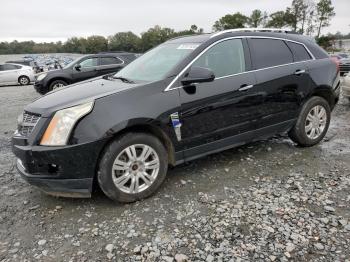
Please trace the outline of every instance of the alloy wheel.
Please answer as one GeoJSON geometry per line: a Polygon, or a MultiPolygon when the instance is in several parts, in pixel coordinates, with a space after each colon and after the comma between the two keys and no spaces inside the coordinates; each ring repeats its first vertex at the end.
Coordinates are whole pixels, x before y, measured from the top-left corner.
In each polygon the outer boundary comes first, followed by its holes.
{"type": "Polygon", "coordinates": [[[149,188],[157,178],[159,172],[160,162],[159,157],[155,150],[151,147],[147,145],[143,144],[134,144],[136,145],[131,145],[124,149],[116,158],[113,164],[112,169],[112,175],[113,181],[116,187],[123,192],[130,194],[136,194],[141,192],[149,188]]]}
{"type": "Polygon", "coordinates": [[[53,86],[53,90],[60,88],[64,86],[62,83],[58,83],[53,86]]]}
{"type": "Polygon", "coordinates": [[[27,85],[28,83],[28,79],[25,77],[21,77],[20,79],[20,83],[23,85],[27,85]]]}

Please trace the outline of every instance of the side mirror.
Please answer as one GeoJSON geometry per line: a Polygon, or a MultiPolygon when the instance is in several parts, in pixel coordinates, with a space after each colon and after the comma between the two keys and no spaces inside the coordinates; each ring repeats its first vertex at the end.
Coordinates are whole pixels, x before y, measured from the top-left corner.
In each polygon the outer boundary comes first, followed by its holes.
{"type": "Polygon", "coordinates": [[[214,81],[215,77],[215,76],[214,72],[207,68],[199,67],[192,67],[190,70],[182,80],[181,83],[186,86],[186,85],[190,85],[196,83],[210,82],[214,81]]]}
{"type": "Polygon", "coordinates": [[[81,67],[81,66],[82,65],[78,64],[74,66],[75,70],[80,71],[81,67]]]}

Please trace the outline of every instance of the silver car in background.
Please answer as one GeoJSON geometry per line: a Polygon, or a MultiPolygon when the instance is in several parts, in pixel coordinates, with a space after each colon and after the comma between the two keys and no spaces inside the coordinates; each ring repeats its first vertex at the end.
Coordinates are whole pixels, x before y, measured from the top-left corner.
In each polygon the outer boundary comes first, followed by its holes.
{"type": "Polygon", "coordinates": [[[350,102],[350,73],[347,73],[343,79],[342,84],[342,86],[343,96],[349,100],[350,102]]]}
{"type": "Polygon", "coordinates": [[[34,81],[34,72],[32,67],[19,64],[10,63],[6,63],[4,64],[0,64],[0,86],[3,85],[18,85],[16,84],[24,85],[28,85],[32,82],[34,81]]]}

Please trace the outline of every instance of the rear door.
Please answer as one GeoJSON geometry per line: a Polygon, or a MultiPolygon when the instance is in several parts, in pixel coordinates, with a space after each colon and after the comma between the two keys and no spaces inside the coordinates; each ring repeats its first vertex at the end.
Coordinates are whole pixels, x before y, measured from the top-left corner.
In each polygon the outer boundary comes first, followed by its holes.
{"type": "Polygon", "coordinates": [[[120,58],[112,56],[106,56],[104,57],[100,57],[100,64],[98,68],[98,75],[103,75],[111,73],[117,72],[123,67],[124,63],[124,61],[120,58]]]}
{"type": "Polygon", "coordinates": [[[1,82],[4,84],[14,84],[18,83],[18,79],[19,75],[18,76],[18,71],[21,67],[21,66],[10,64],[5,64],[1,66],[1,82]]]}
{"type": "Polygon", "coordinates": [[[297,61],[286,41],[278,39],[266,38],[252,38],[247,39],[250,46],[252,62],[257,82],[257,88],[263,96],[263,98],[258,106],[259,108],[257,128],[262,128],[270,126],[277,126],[287,124],[291,120],[297,118],[304,89],[308,89],[310,85],[306,62],[301,61],[297,61]]]}
{"type": "Polygon", "coordinates": [[[74,82],[78,82],[81,81],[95,77],[99,76],[98,75],[99,58],[96,56],[97,57],[92,57],[86,58],[82,60],[79,62],[80,66],[80,68],[78,69],[74,67],[72,75],[74,82]]]}
{"type": "Polygon", "coordinates": [[[228,147],[235,143],[234,138],[237,135],[242,134],[255,129],[256,109],[255,105],[260,98],[260,94],[255,90],[255,80],[254,73],[250,71],[249,54],[245,39],[229,39],[220,42],[213,46],[200,56],[191,66],[202,67],[211,69],[214,73],[216,77],[213,82],[205,83],[199,83],[192,86],[184,87],[179,89],[181,104],[181,110],[179,116],[182,123],[181,130],[181,135],[182,143],[185,149],[184,154],[187,159],[202,154],[228,147]]]}

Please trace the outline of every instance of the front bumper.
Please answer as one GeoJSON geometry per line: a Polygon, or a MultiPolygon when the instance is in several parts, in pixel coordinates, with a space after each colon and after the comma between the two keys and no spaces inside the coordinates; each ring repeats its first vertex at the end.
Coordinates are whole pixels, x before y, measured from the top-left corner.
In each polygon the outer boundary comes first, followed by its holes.
{"type": "Polygon", "coordinates": [[[35,81],[34,83],[34,87],[36,91],[40,94],[44,94],[48,92],[48,90],[47,85],[43,82],[45,81],[35,81]]]}
{"type": "Polygon", "coordinates": [[[17,169],[23,178],[29,183],[39,188],[49,194],[57,196],[70,197],[90,197],[92,192],[93,181],[96,171],[99,155],[106,141],[102,140],[89,143],[59,147],[35,146],[26,145],[23,138],[14,136],[13,139],[12,149],[17,158],[17,169]]]}

